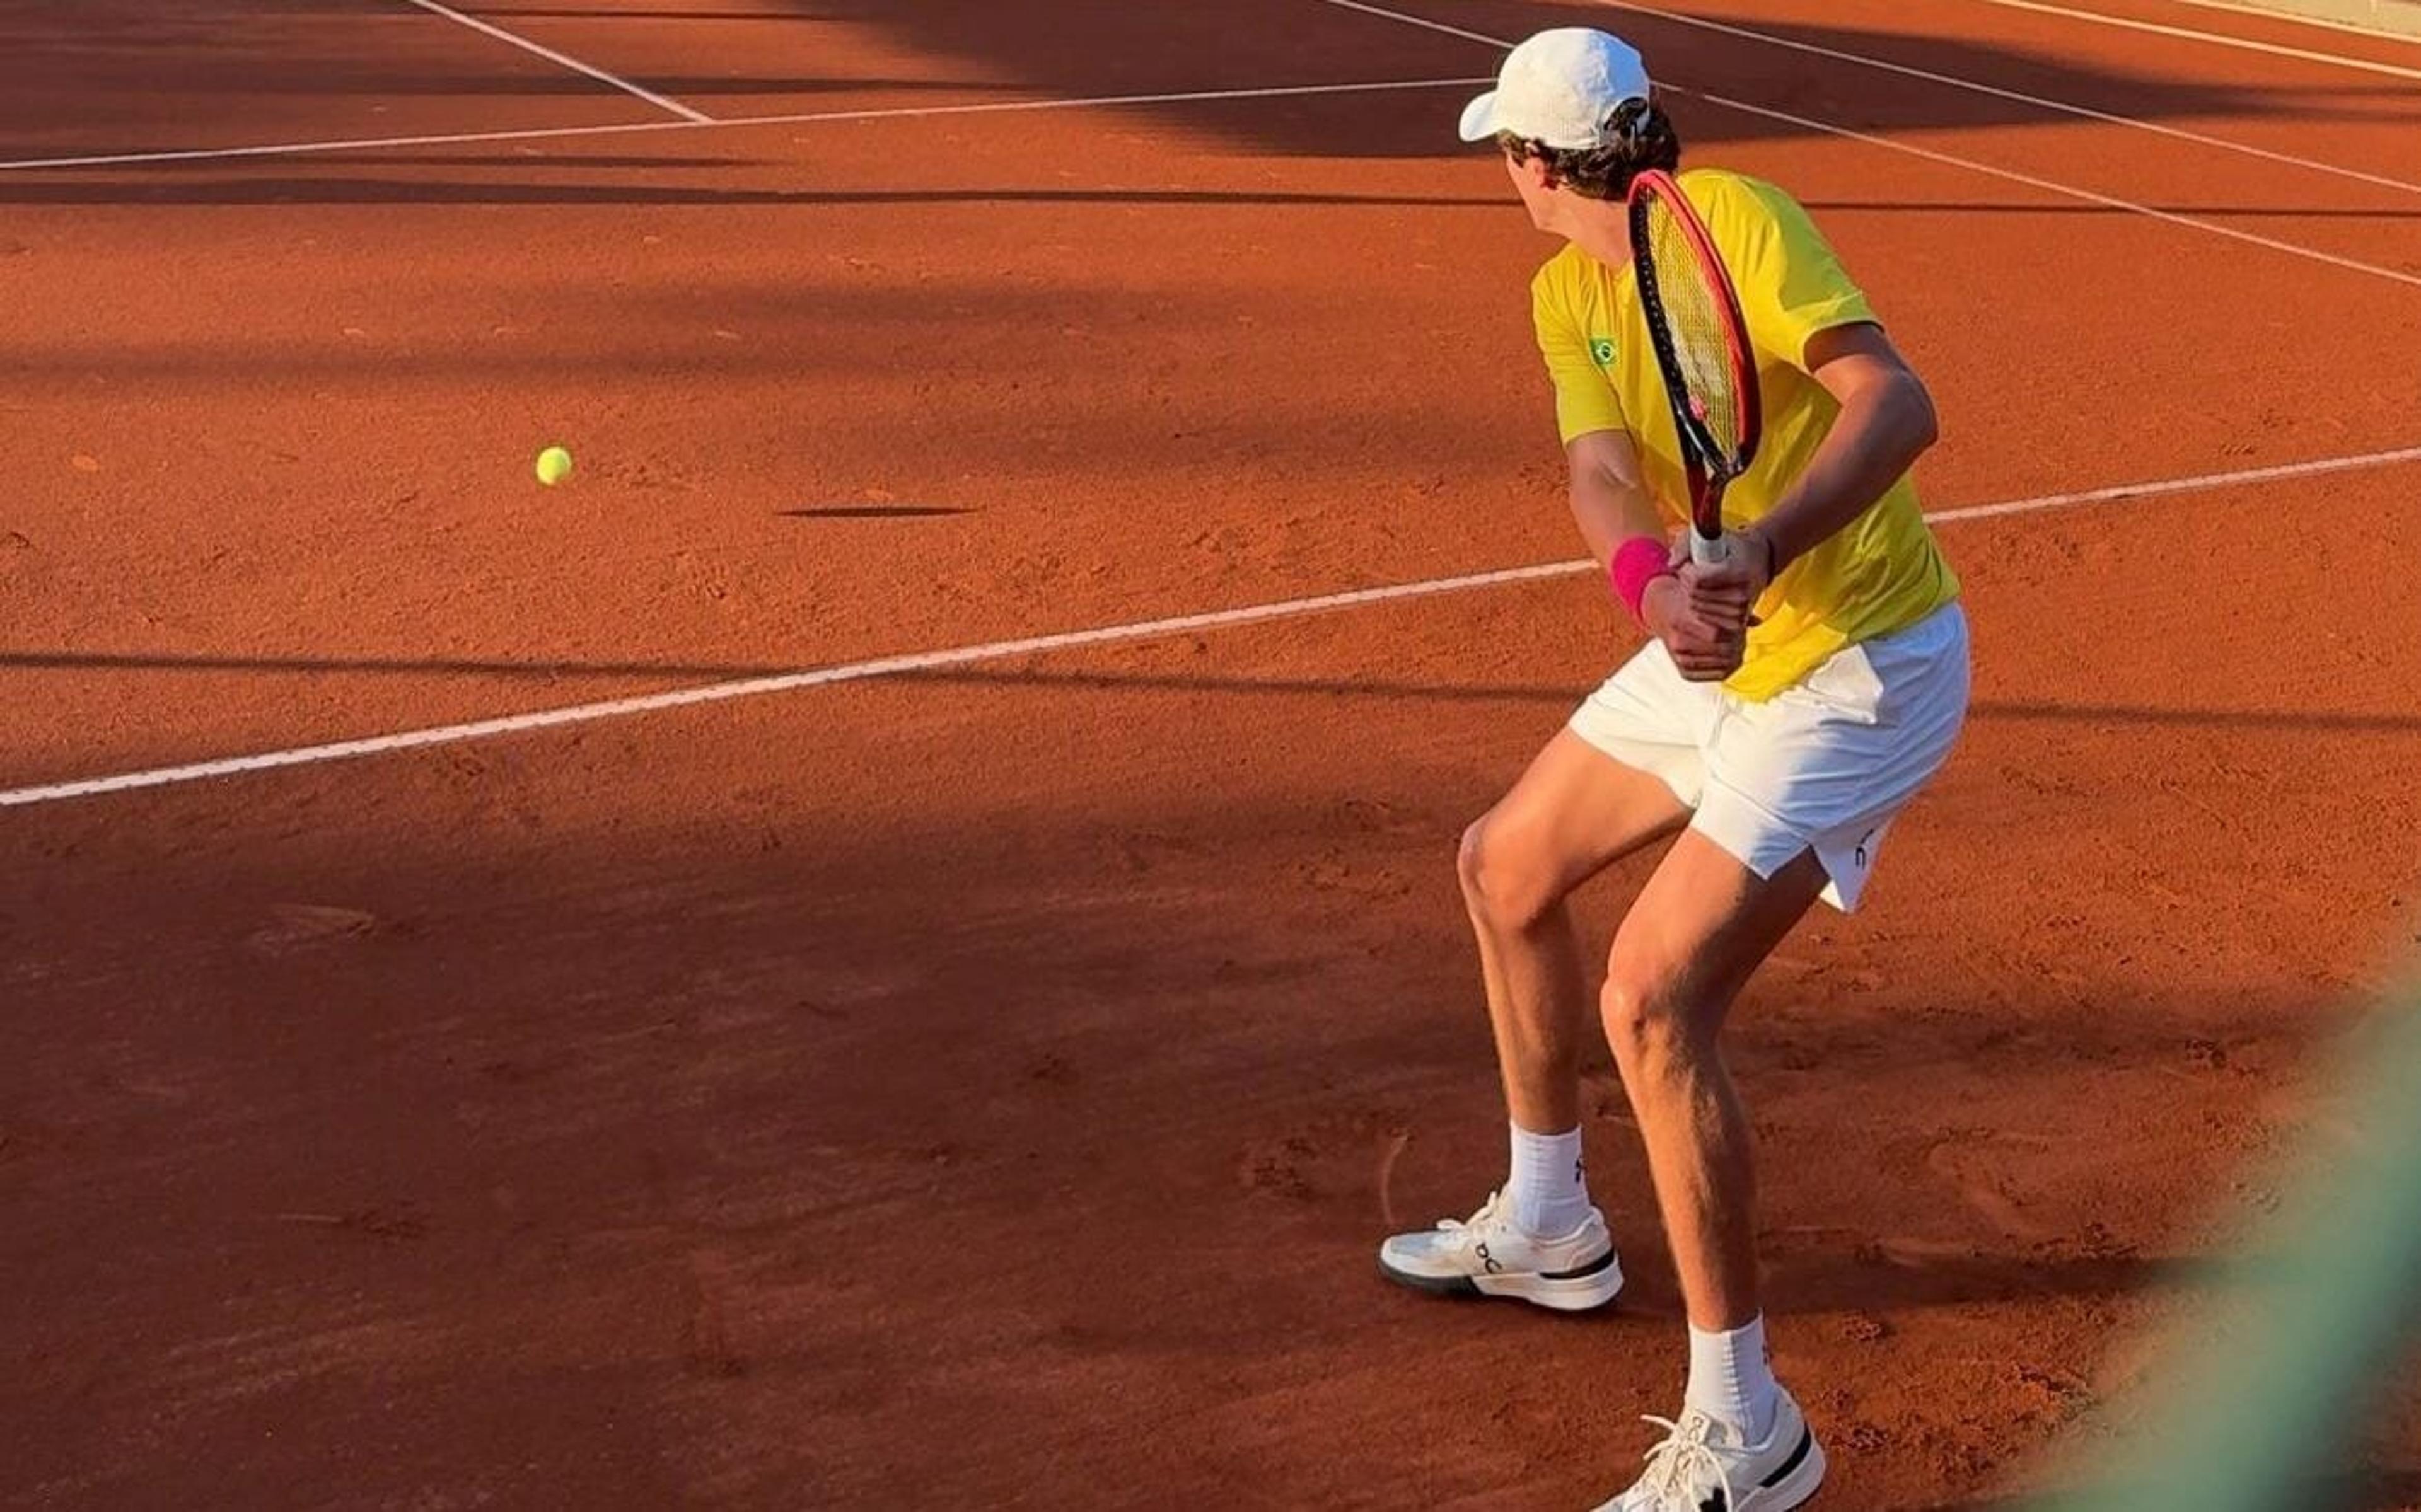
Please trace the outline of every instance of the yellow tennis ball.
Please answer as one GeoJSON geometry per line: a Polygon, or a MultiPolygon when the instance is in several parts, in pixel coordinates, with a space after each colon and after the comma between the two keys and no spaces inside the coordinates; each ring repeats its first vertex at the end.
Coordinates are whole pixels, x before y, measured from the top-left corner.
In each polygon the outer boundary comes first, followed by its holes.
{"type": "Polygon", "coordinates": [[[540,452],[536,460],[536,475],[542,484],[552,486],[558,483],[570,475],[572,469],[572,459],[568,450],[560,446],[550,446],[540,452]]]}

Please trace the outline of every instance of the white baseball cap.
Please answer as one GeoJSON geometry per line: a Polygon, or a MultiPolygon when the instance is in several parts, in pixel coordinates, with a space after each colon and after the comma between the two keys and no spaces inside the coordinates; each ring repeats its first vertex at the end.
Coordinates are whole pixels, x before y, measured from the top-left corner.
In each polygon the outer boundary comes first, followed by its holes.
{"type": "Polygon", "coordinates": [[[1479,142],[1505,131],[1558,149],[1591,149],[1607,144],[1609,120],[1620,104],[1648,100],[1652,85],[1639,53],[1616,36],[1591,28],[1558,28],[1539,32],[1516,46],[1503,63],[1495,88],[1471,101],[1460,117],[1460,134],[1465,142],[1479,142]]]}

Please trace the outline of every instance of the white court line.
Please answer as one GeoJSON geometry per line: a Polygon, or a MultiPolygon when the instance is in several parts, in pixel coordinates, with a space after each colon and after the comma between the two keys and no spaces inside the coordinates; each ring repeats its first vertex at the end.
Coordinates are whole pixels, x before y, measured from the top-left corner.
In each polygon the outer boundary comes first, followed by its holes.
{"type": "Polygon", "coordinates": [[[407,0],[410,4],[609,86],[696,124],[711,123],[712,118],[701,112],[593,66],[439,3],[435,0],[407,0]]]}
{"type": "MultiPolygon", "coordinates": [[[[399,733],[1,791],[0,806],[23,806],[498,737],[727,701],[1048,652],[1298,617],[1325,612],[1600,571],[1595,560],[1580,559],[1374,587],[1177,616],[895,656],[399,733]]],[[[2421,445],[2392,450],[2045,495],[1941,511],[1927,518],[1941,524],[2421,461],[2421,445]]]]}
{"type": "Polygon", "coordinates": [[[1929,148],[1700,91],[1699,98],[1732,109],[1991,176],[2082,201],[2136,213],[2158,221],[2197,230],[2316,262],[2421,288],[2421,274],[2411,273],[2240,229],[2202,218],[2148,206],[1929,148]]]}
{"type": "Polygon", "coordinates": [[[1732,24],[1625,0],[1595,0],[1600,5],[1698,28],[2029,105],[2053,112],[2114,124],[2201,146],[2421,195],[2421,182],[2394,178],[2040,96],[1732,24]]]}
{"type": "Polygon", "coordinates": [[[2188,5],[2226,13],[2246,21],[2283,23],[2327,30],[2381,42],[2421,46],[2421,39],[2382,29],[2376,26],[2281,10],[2262,9],[2257,13],[2250,11],[2242,0],[2168,0],[2173,4],[2188,5]]]}
{"type": "Polygon", "coordinates": [[[1387,9],[1357,0],[1324,0],[1330,5],[1409,24],[1440,33],[1507,49],[1514,45],[1510,40],[1410,14],[1387,9]]]}
{"type": "Polygon", "coordinates": [[[2249,485],[2421,461],[2421,445],[2180,478],[2115,486],[1995,504],[1960,507],[1928,515],[1929,522],[1939,523],[1986,519],[2059,507],[2249,485]]]}
{"type": "MultiPolygon", "coordinates": [[[[2148,206],[1957,155],[1698,90],[1671,86],[1674,93],[1701,99],[1737,111],[1994,177],[2068,197],[2127,211],[2291,256],[2421,288],[2421,275],[2343,257],[2233,227],[2213,221],[2148,206]]],[[[1506,48],[1514,45],[1507,39],[1449,26],[1424,18],[1356,0],[1321,0],[1321,3],[1506,48]]]]}
{"type": "MultiPolygon", "coordinates": [[[[2206,42],[2213,45],[2292,58],[2403,79],[2421,80],[2421,70],[2362,58],[2121,17],[2045,3],[2040,0],[1979,0],[1979,3],[2085,21],[2124,29],[2206,42]]],[[[2374,32],[2367,34],[2387,40],[2400,39],[2374,32]]],[[[2273,17],[2265,12],[2262,19],[2296,19],[2291,17],[2273,17]]]]}
{"type": "Polygon", "coordinates": [[[88,167],[310,154],[339,151],[679,131],[1014,112],[1298,97],[1489,85],[1493,79],[1465,77],[1063,98],[929,106],[875,108],[569,127],[520,129],[191,149],[178,149],[7,161],[0,161],[0,170],[88,167]]]}

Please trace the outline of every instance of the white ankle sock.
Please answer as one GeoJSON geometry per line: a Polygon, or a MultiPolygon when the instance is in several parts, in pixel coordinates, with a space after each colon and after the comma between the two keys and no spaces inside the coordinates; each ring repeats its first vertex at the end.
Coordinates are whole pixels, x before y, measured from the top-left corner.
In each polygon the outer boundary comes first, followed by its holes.
{"type": "Polygon", "coordinates": [[[1708,1332],[1690,1326],[1690,1364],[1684,1408],[1697,1410],[1731,1426],[1747,1442],[1760,1442],[1771,1430],[1778,1404],[1778,1389],[1767,1356],[1762,1316],[1740,1328],[1726,1332],[1708,1332]]]}
{"type": "Polygon", "coordinates": [[[1506,1191],[1515,1223],[1528,1234],[1540,1239],[1561,1238],[1585,1222],[1590,1209],[1583,1164],[1582,1135],[1578,1128],[1557,1134],[1536,1134],[1512,1124],[1510,1173],[1506,1191]]]}

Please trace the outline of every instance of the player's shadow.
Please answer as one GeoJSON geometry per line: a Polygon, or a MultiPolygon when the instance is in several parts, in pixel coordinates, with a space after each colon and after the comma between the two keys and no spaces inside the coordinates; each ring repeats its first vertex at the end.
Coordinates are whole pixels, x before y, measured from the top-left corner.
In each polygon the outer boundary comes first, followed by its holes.
{"type": "MultiPolygon", "coordinates": [[[[1890,1313],[1907,1309],[2046,1299],[2121,1296],[2190,1279],[2191,1266],[2130,1255],[2035,1255],[1998,1254],[1979,1248],[1970,1253],[1927,1253],[1890,1241],[1860,1240],[1844,1249],[1783,1255],[1768,1262],[1770,1295],[1775,1311],[1798,1314],[1890,1313]]],[[[1643,1267],[1641,1301],[1651,1300],[1668,1280],[1643,1267]]],[[[1678,1316],[1679,1297],[1668,1299],[1678,1316]]]]}
{"type": "MultiPolygon", "coordinates": [[[[2204,1258],[2148,1255],[2109,1244],[2097,1236],[2052,1233],[2016,1248],[2007,1236],[1956,1239],[1879,1235],[1870,1228],[1779,1226],[1759,1236],[1760,1262],[1765,1306],[1775,1315],[1834,1318],[1833,1327],[1867,1326],[1880,1338],[1890,1331],[1889,1318],[1917,1310],[2019,1303],[2057,1299],[2116,1299],[2152,1289],[2225,1288],[2204,1258]]],[[[1632,1237],[1621,1307],[1584,1317],[1682,1317],[1682,1304],[1661,1230],[1650,1222],[1632,1237]]],[[[1733,1053],[1745,1074],[1758,1057],[1745,1046],[1733,1053]]],[[[1912,1202],[1912,1214],[1924,1214],[1924,1203],[1912,1202]]]]}

